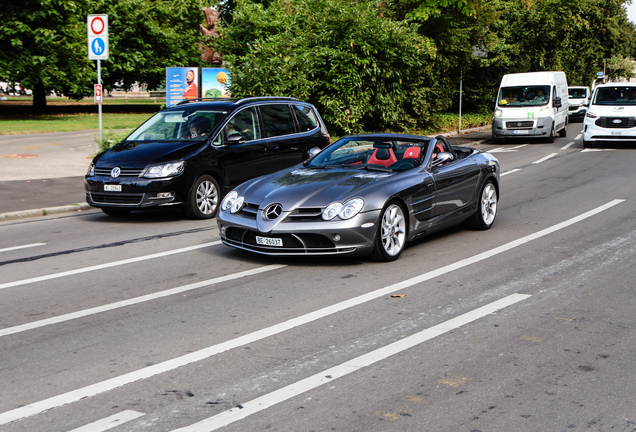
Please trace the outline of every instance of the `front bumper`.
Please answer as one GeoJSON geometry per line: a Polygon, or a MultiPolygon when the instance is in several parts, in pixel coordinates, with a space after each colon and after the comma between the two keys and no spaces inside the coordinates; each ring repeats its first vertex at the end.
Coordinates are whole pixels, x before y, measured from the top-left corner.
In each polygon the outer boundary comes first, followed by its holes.
{"type": "Polygon", "coordinates": [[[136,177],[121,177],[114,179],[108,176],[96,176],[85,176],[86,201],[92,206],[97,207],[118,208],[134,210],[166,206],[183,206],[187,200],[188,186],[183,175],[175,177],[160,179],[147,179],[136,177]],[[121,191],[105,191],[105,185],[121,185],[121,191]],[[172,196],[163,198],[158,195],[168,193],[172,196]]]}
{"type": "Polygon", "coordinates": [[[349,220],[341,220],[337,218],[331,221],[325,221],[318,217],[314,217],[310,220],[296,221],[288,219],[289,212],[284,213],[280,216],[283,220],[271,231],[266,233],[260,232],[257,226],[256,218],[261,216],[260,209],[256,215],[239,212],[235,214],[225,211],[220,211],[217,215],[217,222],[223,243],[236,248],[267,255],[328,255],[347,254],[355,256],[361,256],[369,254],[373,250],[380,210],[361,213],[349,220]],[[282,246],[270,246],[257,244],[256,236],[271,239],[282,239],[282,246]]]}
{"type": "Polygon", "coordinates": [[[511,118],[502,118],[494,117],[492,125],[492,134],[493,138],[516,138],[539,137],[549,137],[553,121],[551,117],[540,117],[535,119],[521,118],[517,119],[511,118]]]}
{"type": "Polygon", "coordinates": [[[633,117],[599,117],[593,119],[586,117],[584,121],[584,141],[636,141],[636,119],[633,117]]]}

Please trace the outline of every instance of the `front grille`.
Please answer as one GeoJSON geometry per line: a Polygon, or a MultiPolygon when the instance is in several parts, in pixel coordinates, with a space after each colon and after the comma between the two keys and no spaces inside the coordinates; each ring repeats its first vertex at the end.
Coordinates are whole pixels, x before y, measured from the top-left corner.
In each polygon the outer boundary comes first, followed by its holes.
{"type": "Polygon", "coordinates": [[[506,129],[525,128],[531,128],[535,125],[533,121],[509,121],[511,122],[506,122],[506,129]]]}
{"type": "Polygon", "coordinates": [[[257,204],[245,203],[243,207],[241,208],[240,212],[249,217],[253,219],[255,219],[258,212],[258,206],[257,204]]]}
{"type": "Polygon", "coordinates": [[[142,193],[131,194],[111,193],[103,193],[89,192],[91,200],[95,203],[102,204],[125,205],[136,205],[141,203],[143,199],[144,194],[142,193]]]}
{"type": "MultiPolygon", "coordinates": [[[[138,177],[143,171],[143,169],[133,169],[121,168],[121,173],[118,177],[138,177]]],[[[102,176],[110,176],[112,168],[99,168],[95,167],[95,175],[102,176]]]]}
{"type": "Polygon", "coordinates": [[[290,234],[288,233],[274,234],[270,236],[235,227],[229,227],[226,231],[226,241],[231,244],[244,248],[267,253],[334,253],[338,252],[332,240],[322,235],[306,233],[300,234],[290,234]],[[283,246],[281,247],[257,245],[256,238],[257,235],[263,237],[282,238],[283,246]]]}
{"type": "Polygon", "coordinates": [[[288,216],[285,220],[285,222],[301,222],[318,220],[322,220],[322,208],[299,208],[290,212],[288,216]]]}
{"type": "Polygon", "coordinates": [[[604,128],[621,129],[632,128],[636,126],[636,120],[632,117],[602,117],[597,119],[595,123],[598,126],[604,128]]]}

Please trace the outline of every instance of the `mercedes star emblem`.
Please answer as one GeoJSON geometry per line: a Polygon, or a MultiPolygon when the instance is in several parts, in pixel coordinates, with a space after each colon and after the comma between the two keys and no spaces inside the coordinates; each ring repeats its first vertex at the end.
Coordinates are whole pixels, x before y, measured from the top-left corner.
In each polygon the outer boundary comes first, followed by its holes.
{"type": "Polygon", "coordinates": [[[281,215],[282,211],[282,205],[277,203],[269,205],[265,208],[263,212],[263,216],[265,220],[274,220],[276,219],[281,215]]]}
{"type": "Polygon", "coordinates": [[[110,174],[112,178],[118,178],[121,173],[121,169],[118,167],[116,167],[111,170],[110,174]]]}

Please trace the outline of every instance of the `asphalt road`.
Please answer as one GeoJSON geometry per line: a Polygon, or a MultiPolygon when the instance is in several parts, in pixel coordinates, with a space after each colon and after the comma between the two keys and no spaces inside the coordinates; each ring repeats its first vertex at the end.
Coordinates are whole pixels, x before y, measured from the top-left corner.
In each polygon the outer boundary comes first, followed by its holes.
{"type": "Polygon", "coordinates": [[[500,208],[493,228],[486,232],[455,229],[411,243],[397,262],[384,264],[343,258],[267,258],[232,250],[219,243],[215,222],[186,220],[174,213],[134,213],[120,220],[95,211],[0,222],[0,431],[263,431],[632,431],[636,429],[636,387],[632,373],[636,365],[634,302],[636,235],[634,172],[635,148],[583,150],[579,124],[573,124],[568,135],[552,144],[522,141],[498,146],[477,144],[499,158],[502,167],[500,208]]]}

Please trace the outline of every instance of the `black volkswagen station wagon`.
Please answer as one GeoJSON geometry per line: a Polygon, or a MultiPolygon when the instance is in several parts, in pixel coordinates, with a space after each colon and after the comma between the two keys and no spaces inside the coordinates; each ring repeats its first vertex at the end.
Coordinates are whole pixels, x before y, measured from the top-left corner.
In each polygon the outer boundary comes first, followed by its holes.
{"type": "Polygon", "coordinates": [[[112,216],[123,216],[134,210],[167,207],[183,209],[188,217],[195,219],[210,219],[216,214],[221,198],[234,187],[249,179],[274,172],[299,163],[307,159],[312,148],[323,148],[330,143],[330,137],[322,119],[314,106],[294,98],[274,97],[257,97],[241,99],[200,99],[184,101],[173,107],[158,112],[122,141],[94,158],[85,177],[86,200],[89,204],[112,216]]]}

